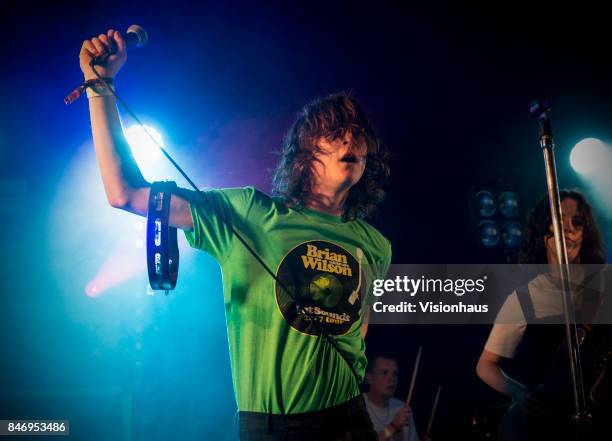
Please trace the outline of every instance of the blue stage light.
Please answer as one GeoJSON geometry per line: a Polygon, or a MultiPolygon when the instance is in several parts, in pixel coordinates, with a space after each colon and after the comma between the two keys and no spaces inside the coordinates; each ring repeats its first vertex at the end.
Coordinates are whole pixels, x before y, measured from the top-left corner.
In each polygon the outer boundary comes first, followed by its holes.
{"type": "Polygon", "coordinates": [[[150,133],[158,144],[164,147],[162,136],[154,127],[145,124],[146,131],[139,125],[134,125],[125,130],[125,135],[129,144],[135,159],[140,167],[147,167],[161,158],[162,154],[160,150],[155,144],[151,138],[146,132],[150,133]]]}
{"type": "Polygon", "coordinates": [[[490,248],[495,246],[499,243],[500,239],[500,230],[497,223],[493,221],[489,220],[484,220],[480,222],[478,227],[481,244],[485,247],[490,248]]]}
{"type": "Polygon", "coordinates": [[[490,191],[479,191],[476,195],[476,200],[477,210],[478,214],[482,217],[490,217],[495,213],[496,209],[496,203],[495,198],[490,191]]]}
{"type": "Polygon", "coordinates": [[[502,216],[506,218],[514,218],[518,217],[519,213],[519,204],[518,197],[516,193],[510,191],[506,191],[499,196],[498,203],[499,210],[502,216]]]}
{"type": "Polygon", "coordinates": [[[501,236],[505,246],[509,248],[518,248],[521,244],[523,236],[523,229],[521,224],[515,221],[507,221],[502,226],[502,232],[501,236]]]}

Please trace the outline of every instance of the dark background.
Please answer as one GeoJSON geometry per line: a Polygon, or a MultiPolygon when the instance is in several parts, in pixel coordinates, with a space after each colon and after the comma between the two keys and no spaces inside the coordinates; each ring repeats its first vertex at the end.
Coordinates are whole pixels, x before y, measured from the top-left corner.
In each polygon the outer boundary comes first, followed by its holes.
{"type": "MultiPolygon", "coordinates": [[[[528,104],[535,98],[550,97],[561,187],[580,187],[593,201],[610,244],[612,217],[605,199],[572,171],[568,161],[571,147],[586,136],[612,141],[612,47],[607,13],[589,5],[562,10],[556,5],[545,11],[448,6],[401,7],[380,3],[306,2],[287,4],[152,2],[47,4],[4,0],[0,22],[1,59],[0,178],[2,186],[1,326],[0,414],[2,418],[70,418],[74,434],[91,439],[119,439],[127,433],[134,439],[234,439],[232,391],[218,269],[207,255],[192,255],[182,243],[183,259],[178,289],[168,296],[147,296],[143,251],[131,260],[139,270],[96,297],[86,296],[84,288],[107,260],[124,231],[112,223],[119,215],[105,204],[93,157],[86,99],[65,107],[61,99],[82,80],[77,58],[81,43],[111,26],[122,31],[135,22],[146,28],[151,38],[146,48],[130,50],[128,62],[118,77],[118,92],[147,123],[161,127],[170,150],[200,185],[216,187],[253,184],[268,192],[275,151],[300,107],[314,97],[349,90],[363,105],[393,157],[388,197],[373,222],[393,243],[393,263],[482,263],[504,260],[500,251],[484,252],[472,234],[469,193],[478,188],[516,189],[521,198],[522,216],[546,190],[536,122],[529,117],[528,104]]],[[[437,384],[444,385],[433,439],[469,439],[473,417],[506,400],[480,383],[473,370],[489,330],[486,326],[372,326],[367,340],[368,350],[385,350],[400,358],[401,377],[397,395],[404,399],[418,345],[425,348],[413,404],[419,430],[424,430],[437,384]]]]}

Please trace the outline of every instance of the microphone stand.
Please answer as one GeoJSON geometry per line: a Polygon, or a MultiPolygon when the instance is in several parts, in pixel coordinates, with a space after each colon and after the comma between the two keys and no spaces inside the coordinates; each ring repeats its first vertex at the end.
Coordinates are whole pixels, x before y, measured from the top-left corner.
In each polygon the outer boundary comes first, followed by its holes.
{"type": "Polygon", "coordinates": [[[548,192],[551,209],[552,223],[561,279],[563,312],[568,355],[573,396],[574,412],[572,419],[579,427],[590,421],[591,417],[587,410],[583,379],[581,369],[579,351],[579,342],[573,309],[571,309],[572,301],[570,288],[571,283],[568,258],[562,219],[561,206],[554,151],[555,148],[549,115],[550,105],[547,101],[535,101],[530,106],[530,113],[539,120],[540,132],[540,145],[543,151],[546,173],[548,192]]]}

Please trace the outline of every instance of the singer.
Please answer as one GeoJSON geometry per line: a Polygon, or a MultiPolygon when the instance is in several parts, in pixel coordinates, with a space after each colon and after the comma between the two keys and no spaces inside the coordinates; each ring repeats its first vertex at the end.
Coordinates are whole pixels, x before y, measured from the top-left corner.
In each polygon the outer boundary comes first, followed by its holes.
{"type": "MultiPolygon", "coordinates": [[[[239,435],[241,440],[377,440],[358,387],[364,376],[366,363],[363,338],[367,329],[366,284],[361,283],[362,276],[383,279],[391,259],[390,241],[365,221],[383,198],[382,182],[388,175],[387,157],[373,128],[359,104],[349,95],[337,94],[316,100],[304,107],[286,136],[273,182],[273,198],[252,187],[209,190],[203,202],[196,192],[180,189],[171,197],[170,224],[183,230],[190,245],[211,254],[221,265],[233,384],[239,412],[239,435]],[[273,273],[273,277],[237,237],[237,232],[273,273]]],[[[107,84],[88,92],[91,123],[97,158],[107,198],[112,206],[143,216],[147,215],[150,184],[143,178],[124,137],[115,100],[107,84]]],[[[126,43],[119,32],[111,30],[82,43],[80,65],[86,81],[98,78],[89,66],[92,58],[109,57],[96,69],[103,78],[114,78],[126,61],[126,43]]]]}

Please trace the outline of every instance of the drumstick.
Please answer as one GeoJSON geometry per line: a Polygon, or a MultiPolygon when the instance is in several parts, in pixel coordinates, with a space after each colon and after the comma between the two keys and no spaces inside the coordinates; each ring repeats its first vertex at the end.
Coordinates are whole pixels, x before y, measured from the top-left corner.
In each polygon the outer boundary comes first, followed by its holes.
{"type": "Polygon", "coordinates": [[[407,399],[405,405],[407,408],[410,404],[416,380],[416,378],[420,362],[421,354],[422,350],[422,346],[420,346],[418,350],[416,359],[413,371],[407,399]]]}
{"type": "Polygon", "coordinates": [[[439,386],[437,390],[429,419],[425,436],[423,437],[428,440],[432,426],[436,410],[438,403],[441,390],[441,386],[439,386]]]}

